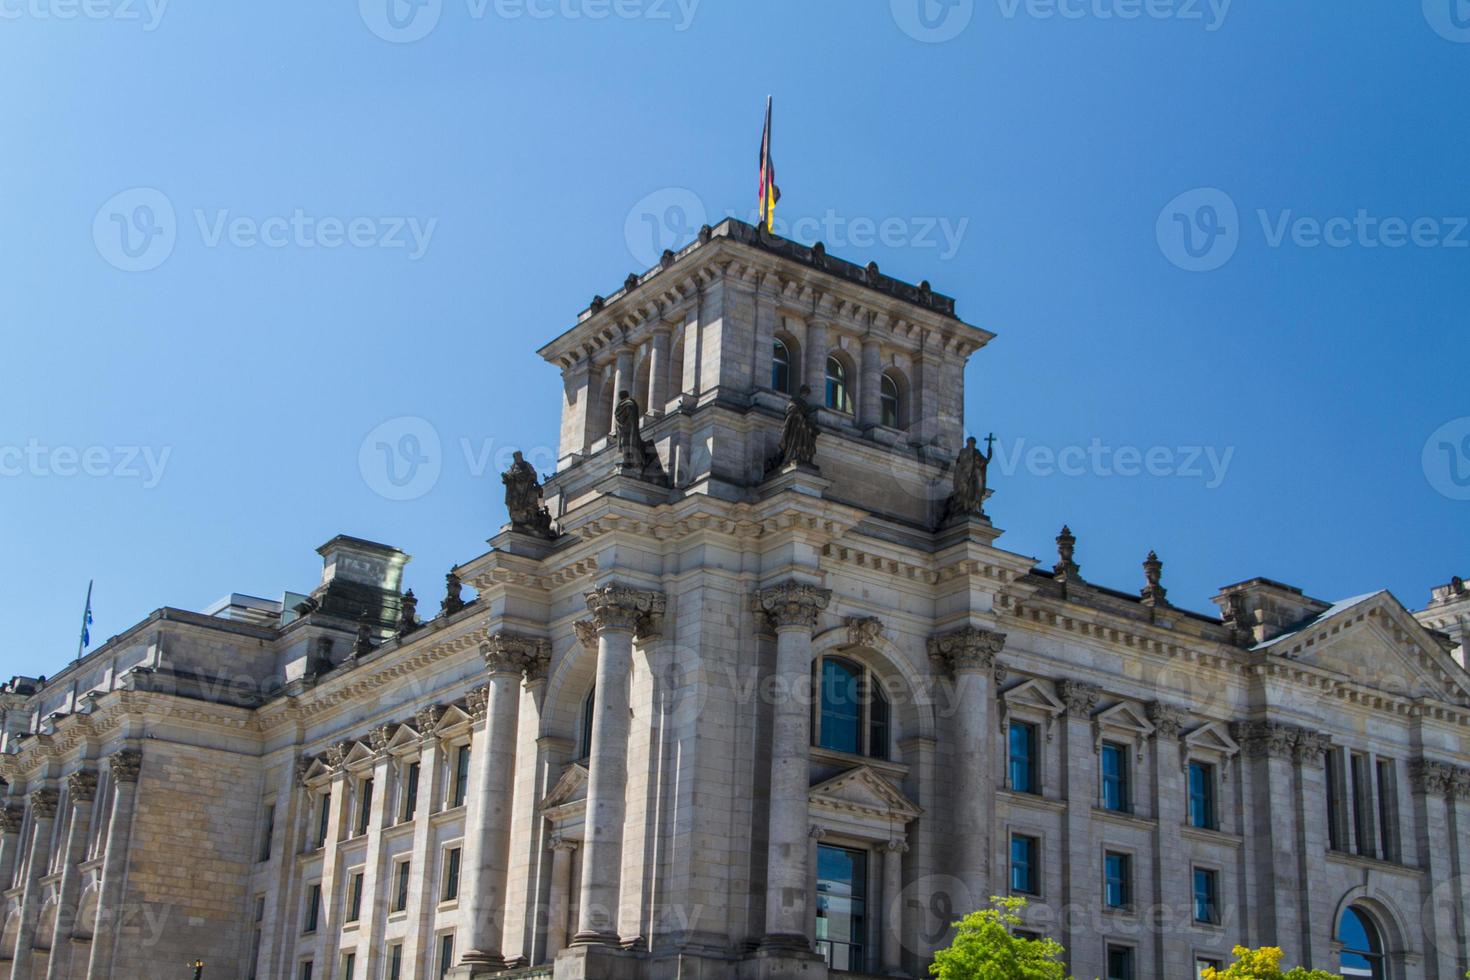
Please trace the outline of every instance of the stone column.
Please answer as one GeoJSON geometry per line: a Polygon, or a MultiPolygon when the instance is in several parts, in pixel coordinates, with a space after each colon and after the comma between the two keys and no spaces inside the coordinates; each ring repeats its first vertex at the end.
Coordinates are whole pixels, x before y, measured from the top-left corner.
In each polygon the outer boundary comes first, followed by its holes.
{"type": "Polygon", "coordinates": [[[1099,798],[1098,763],[1091,717],[1100,699],[1100,689],[1095,685],[1073,680],[1057,681],[1057,694],[1066,706],[1065,781],[1067,804],[1062,836],[1062,854],[1067,855],[1063,904],[1062,943],[1066,947],[1071,974],[1083,977],[1101,976],[1103,972],[1102,953],[1086,914],[1099,906],[1095,852],[1092,839],[1092,810],[1099,798]]]}
{"type": "Polygon", "coordinates": [[[77,911],[77,902],[81,878],[77,865],[84,860],[92,809],[95,800],[98,781],[96,771],[80,770],[67,776],[68,800],[71,811],[71,819],[64,847],[62,873],[58,907],[47,966],[46,980],[64,980],[69,977],[72,952],[71,938],[75,930],[77,911]]]}
{"type": "Polygon", "coordinates": [[[884,915],[881,954],[883,972],[891,975],[902,975],[902,950],[903,878],[902,857],[909,849],[906,840],[896,837],[885,845],[883,861],[883,894],[881,907],[884,915]]]}
{"type": "Polygon", "coordinates": [[[952,873],[963,882],[968,895],[954,896],[957,915],[987,906],[988,896],[996,891],[989,874],[990,837],[994,823],[994,768],[990,763],[995,660],[1006,640],[1006,634],[970,626],[931,637],[927,645],[930,659],[937,672],[952,676],[954,713],[953,838],[956,846],[952,873]]]}
{"type": "Polygon", "coordinates": [[[882,368],[880,347],[876,338],[868,337],[862,341],[858,398],[858,419],[860,427],[864,429],[881,424],[881,382],[882,368]]]}
{"type": "Polygon", "coordinates": [[[1329,845],[1325,816],[1327,812],[1324,758],[1331,745],[1331,737],[1323,733],[1300,730],[1293,748],[1293,757],[1296,767],[1296,816],[1298,869],[1297,878],[1301,885],[1301,940],[1303,944],[1300,962],[1322,969],[1334,963],[1331,946],[1336,932],[1334,917],[1335,903],[1330,895],[1325,860],[1329,845]]]}
{"type": "Polygon", "coordinates": [[[671,325],[664,323],[653,328],[650,346],[650,359],[649,386],[645,411],[656,414],[663,414],[668,400],[669,386],[671,325]]]}
{"type": "Polygon", "coordinates": [[[1426,933],[1425,954],[1425,976],[1431,980],[1451,980],[1462,975],[1458,968],[1458,928],[1455,918],[1457,910],[1453,896],[1456,886],[1452,876],[1452,867],[1446,843],[1451,835],[1449,794],[1453,785],[1454,767],[1442,762],[1420,759],[1410,765],[1410,780],[1416,812],[1422,865],[1427,873],[1425,887],[1430,899],[1422,910],[1421,923],[1426,933]]]}
{"type": "Polygon", "coordinates": [[[121,750],[108,757],[112,786],[112,802],[102,867],[98,908],[87,975],[90,980],[107,980],[112,976],[111,969],[114,949],[122,920],[123,888],[128,862],[128,853],[142,753],[134,750],[121,750]]]}
{"type": "Polygon", "coordinates": [[[598,640],[595,699],[586,801],[586,833],[578,927],[572,946],[619,946],[618,926],[624,822],[626,810],[627,753],[630,724],[630,680],[634,636],[653,636],[660,630],[665,601],[663,593],[641,591],[611,583],[586,594],[598,640]]]}
{"type": "Polygon", "coordinates": [[[1301,937],[1298,901],[1299,892],[1296,823],[1296,806],[1280,806],[1281,801],[1294,800],[1294,770],[1292,759],[1300,728],[1275,722],[1261,721],[1233,725],[1234,738],[1244,747],[1243,780],[1250,783],[1250,796],[1255,804],[1247,815],[1243,830],[1257,886],[1254,923],[1256,944],[1283,947],[1288,963],[1301,962],[1301,937]]]}
{"type": "Polygon", "coordinates": [[[793,389],[799,389],[801,383],[808,385],[812,388],[814,404],[825,405],[825,373],[826,361],[829,353],[827,341],[827,325],[824,320],[812,319],[807,324],[805,342],[804,371],[800,384],[794,384],[793,389]]]}
{"type": "Polygon", "coordinates": [[[609,404],[610,434],[615,428],[615,417],[613,413],[621,392],[625,390],[632,392],[635,378],[635,361],[633,348],[625,345],[616,352],[614,381],[610,395],[609,404]]]}
{"type": "Polygon", "coordinates": [[[325,753],[327,762],[333,771],[330,781],[328,806],[329,810],[326,841],[323,848],[321,885],[322,905],[318,931],[321,945],[318,960],[324,964],[336,964],[342,936],[342,926],[347,902],[335,901],[344,871],[341,856],[341,844],[344,838],[344,828],[351,828],[352,815],[344,760],[353,743],[343,742],[328,747],[325,753]]]}
{"type": "Polygon", "coordinates": [[[1454,880],[1458,887],[1452,889],[1446,900],[1453,904],[1455,922],[1460,923],[1458,955],[1459,959],[1458,969],[1470,971],[1470,854],[1466,854],[1470,846],[1470,768],[1456,767],[1449,776],[1449,791],[1454,880]]]}
{"type": "Polygon", "coordinates": [[[381,940],[386,922],[385,908],[388,891],[382,887],[384,855],[383,832],[392,812],[394,794],[390,783],[394,760],[387,750],[395,726],[383,725],[370,730],[367,740],[374,753],[373,791],[368,827],[368,841],[363,880],[363,920],[359,926],[358,963],[362,965],[364,977],[378,976],[378,964],[384,945],[381,940]]]}
{"type": "Polygon", "coordinates": [[[773,709],[766,907],[766,933],[761,947],[768,950],[809,952],[809,849],[808,830],[810,777],[809,762],[812,705],[801,694],[810,691],[813,633],[820,614],[830,603],[831,591],[792,581],[759,592],[758,604],[777,636],[776,677],[777,698],[773,709]]]}
{"type": "Polygon", "coordinates": [[[37,923],[40,911],[40,879],[48,875],[53,827],[59,801],[59,793],[53,789],[39,789],[31,792],[28,797],[32,818],[32,831],[29,856],[21,896],[21,922],[11,972],[11,980],[32,980],[31,968],[37,923]]]}
{"type": "Polygon", "coordinates": [[[1192,965],[1188,934],[1192,906],[1191,884],[1187,873],[1188,853],[1180,834],[1187,823],[1187,790],[1184,779],[1188,763],[1178,737],[1186,714],[1182,708],[1154,701],[1146,709],[1148,720],[1154,726],[1152,755],[1157,813],[1157,823],[1153,835],[1153,903],[1163,911],[1150,926],[1156,929],[1156,970],[1159,977],[1189,977],[1192,965]]]}
{"type": "Polygon", "coordinates": [[[556,836],[551,839],[549,850],[553,853],[548,912],[547,937],[545,955],[547,959],[554,959],[556,953],[566,946],[573,854],[578,845],[578,841],[556,836]]]}
{"type": "Polygon", "coordinates": [[[515,765],[522,681],[528,666],[549,656],[549,644],[544,640],[508,632],[492,633],[481,651],[488,671],[484,699],[484,727],[475,732],[476,743],[471,756],[473,765],[467,803],[466,866],[470,875],[467,903],[469,928],[468,949],[461,960],[474,966],[476,974],[506,969],[503,948],[515,765]]]}
{"type": "Polygon", "coordinates": [[[410,877],[411,889],[409,898],[404,956],[404,974],[409,977],[426,976],[426,956],[433,955],[432,917],[435,909],[438,880],[434,872],[437,855],[437,847],[432,820],[436,807],[437,774],[440,763],[441,746],[435,728],[444,712],[442,706],[430,705],[416,712],[413,728],[420,735],[418,794],[415,805],[410,877]]]}
{"type": "Polygon", "coordinates": [[[20,844],[20,831],[23,824],[24,810],[20,807],[8,804],[0,808],[0,891],[8,891],[12,885],[17,865],[17,854],[20,844]]]}

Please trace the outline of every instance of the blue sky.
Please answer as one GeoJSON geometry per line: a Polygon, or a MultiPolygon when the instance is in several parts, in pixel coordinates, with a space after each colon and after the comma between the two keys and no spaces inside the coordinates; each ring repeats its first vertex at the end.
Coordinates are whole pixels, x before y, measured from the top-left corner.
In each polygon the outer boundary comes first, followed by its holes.
{"type": "Polygon", "coordinates": [[[533,353],[660,246],[707,220],[752,212],[762,100],[774,94],[781,217],[798,237],[957,297],[959,315],[1000,335],[968,369],[968,428],[999,437],[990,510],[1008,548],[1053,562],[1052,536],[1069,521],[1086,577],[1132,591],[1149,548],[1159,550],[1172,600],[1203,609],[1218,585],[1265,574],[1329,599],[1387,587],[1414,607],[1470,561],[1470,408],[1464,363],[1470,260],[1466,152],[1470,9],[1462,0],[1329,4],[1282,0],[947,0],[803,0],[444,0],[311,4],[0,0],[0,271],[7,374],[0,392],[0,595],[7,625],[0,675],[53,673],[73,655],[86,580],[96,578],[96,643],[165,605],[200,608],[227,592],[308,591],[320,573],[315,547],[340,531],[387,542],[413,554],[406,581],[434,608],[446,568],[477,554],[505,518],[497,473],[516,446],[546,467],[557,435],[559,376],[533,353]],[[373,433],[417,434],[439,472],[405,494],[372,474],[373,433]]]}

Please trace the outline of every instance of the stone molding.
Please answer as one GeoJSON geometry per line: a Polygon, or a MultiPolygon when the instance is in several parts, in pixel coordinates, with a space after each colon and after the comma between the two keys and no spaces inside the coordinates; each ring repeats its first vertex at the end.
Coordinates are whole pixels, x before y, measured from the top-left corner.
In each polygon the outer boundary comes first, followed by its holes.
{"type": "Polygon", "coordinates": [[[1146,717],[1154,727],[1154,737],[1177,738],[1188,716],[1187,709],[1155,700],[1146,706],[1146,717]]]}
{"type": "Polygon", "coordinates": [[[663,618],[666,608],[666,596],[663,592],[640,590],[614,582],[586,593],[585,600],[592,615],[592,621],[599,635],[610,630],[630,631],[639,639],[651,639],[661,635],[663,618]]]}
{"type": "Polygon", "coordinates": [[[66,777],[67,781],[68,797],[73,804],[77,804],[94,801],[98,783],[98,775],[94,770],[76,770],[66,777]]]}
{"type": "Polygon", "coordinates": [[[803,628],[809,631],[815,630],[819,615],[829,606],[832,591],[791,580],[773,587],[759,591],[756,595],[757,608],[766,618],[773,629],[803,628]]]}
{"type": "Polygon", "coordinates": [[[876,617],[848,617],[844,622],[847,632],[848,646],[872,647],[884,635],[884,624],[882,620],[876,617]]]}
{"type": "Polygon", "coordinates": [[[136,750],[121,750],[108,757],[112,778],[118,782],[136,782],[139,777],[141,762],[141,752],[136,750]]]}
{"type": "Polygon", "coordinates": [[[46,788],[32,791],[27,798],[34,818],[38,820],[55,818],[59,803],[59,792],[54,789],[46,788]]]}
{"type": "Polygon", "coordinates": [[[1096,708],[1101,696],[1101,688],[1097,685],[1069,679],[1056,681],[1056,690],[1058,698],[1065,704],[1068,716],[1075,718],[1087,718],[1096,708]]]}
{"type": "Polygon", "coordinates": [[[1006,642],[1007,634],[978,627],[969,626],[945,633],[931,636],[928,641],[928,652],[930,661],[946,673],[976,672],[990,670],[996,666],[995,660],[1006,642]]]}
{"type": "Polygon", "coordinates": [[[18,834],[22,827],[24,816],[24,811],[21,807],[7,805],[0,809],[0,835],[8,836],[18,834]]]}

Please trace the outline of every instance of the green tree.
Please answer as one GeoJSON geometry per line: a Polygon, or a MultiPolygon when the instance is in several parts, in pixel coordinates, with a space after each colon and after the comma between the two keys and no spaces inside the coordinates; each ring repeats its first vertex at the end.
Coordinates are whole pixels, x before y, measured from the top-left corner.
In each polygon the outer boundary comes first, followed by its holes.
{"type": "Polygon", "coordinates": [[[1237,946],[1232,950],[1237,962],[1222,970],[1207,967],[1202,973],[1203,980],[1338,980],[1338,975],[1330,972],[1297,967],[1285,972],[1281,969],[1280,964],[1284,954],[1280,948],[1268,947],[1252,950],[1242,946],[1237,946]]]}
{"type": "Polygon", "coordinates": [[[991,897],[992,908],[972,912],[955,924],[958,931],[952,945],[937,952],[929,973],[940,980],[1070,980],[1060,959],[1065,949],[1052,939],[1031,940],[1015,936],[1012,930],[1024,922],[1018,913],[1026,907],[1026,900],[1018,897],[991,897]]]}

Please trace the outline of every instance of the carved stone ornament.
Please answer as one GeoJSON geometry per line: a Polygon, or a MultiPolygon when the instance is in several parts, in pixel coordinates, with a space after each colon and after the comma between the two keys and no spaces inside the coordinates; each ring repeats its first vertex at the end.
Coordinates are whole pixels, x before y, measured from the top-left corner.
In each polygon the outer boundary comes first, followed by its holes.
{"type": "Polygon", "coordinates": [[[23,824],[24,812],[22,808],[11,805],[7,805],[0,809],[0,835],[14,835],[19,833],[23,824]]]}
{"type": "Polygon", "coordinates": [[[1293,748],[1293,758],[1298,762],[1310,764],[1320,764],[1332,745],[1331,736],[1325,733],[1305,730],[1299,730],[1293,748]]]}
{"type": "Polygon", "coordinates": [[[112,778],[118,782],[136,782],[139,776],[141,764],[141,752],[134,750],[121,750],[108,757],[112,778]]]}
{"type": "Polygon", "coordinates": [[[830,603],[832,591],[797,582],[793,580],[758,592],[756,597],[758,610],[765,615],[773,629],[796,628],[815,629],[819,615],[830,603]]]}
{"type": "Polygon", "coordinates": [[[37,789],[29,794],[28,801],[34,818],[39,820],[55,818],[60,798],[57,789],[37,789]]]}
{"type": "Polygon", "coordinates": [[[1453,772],[1451,778],[1450,793],[1453,798],[1461,801],[1470,800],[1470,769],[1462,767],[1456,767],[1453,772]]]}
{"type": "Polygon", "coordinates": [[[1187,715],[1185,709],[1162,702],[1155,701],[1146,706],[1146,716],[1148,720],[1155,728],[1154,736],[1168,738],[1177,738],[1187,715]]]}
{"type": "Polygon", "coordinates": [[[467,712],[470,716],[473,723],[478,724],[484,721],[487,715],[489,686],[478,686],[469,691],[466,696],[467,712]]]}
{"type": "Polygon", "coordinates": [[[1166,598],[1167,591],[1161,584],[1162,563],[1155,552],[1151,550],[1143,563],[1145,574],[1146,584],[1140,593],[1142,604],[1150,606],[1160,606],[1167,605],[1166,598]]]}
{"type": "Polygon", "coordinates": [[[576,850],[579,845],[579,841],[558,835],[551,837],[548,847],[550,851],[562,851],[570,853],[576,850]]]}
{"type": "Polygon", "coordinates": [[[381,725],[373,728],[368,732],[367,739],[370,747],[375,754],[382,754],[387,750],[396,726],[390,725],[381,725]]]}
{"type": "Polygon", "coordinates": [[[809,839],[820,840],[826,837],[828,832],[827,828],[814,824],[809,827],[808,834],[809,839]]]}
{"type": "Polygon", "coordinates": [[[1069,526],[1064,524],[1060,532],[1055,539],[1058,552],[1058,561],[1054,566],[1054,571],[1057,576],[1064,579],[1080,577],[1080,566],[1074,561],[1076,538],[1069,526]]]}
{"type": "Polygon", "coordinates": [[[416,610],[417,606],[417,599],[412,590],[408,589],[403,595],[400,615],[396,635],[401,639],[411,633],[419,627],[416,610]]]}
{"type": "Polygon", "coordinates": [[[903,854],[909,852],[909,846],[905,839],[896,838],[888,841],[884,847],[887,852],[898,854],[903,854]]]}
{"type": "Polygon", "coordinates": [[[1233,723],[1232,735],[1242,746],[1248,758],[1292,759],[1301,729],[1284,723],[1263,721],[1233,723]]]}
{"type": "Polygon", "coordinates": [[[1006,634],[978,627],[970,626],[930,637],[928,644],[928,653],[932,662],[945,672],[954,673],[989,670],[994,667],[996,657],[1003,648],[1006,641],[1006,634]]]}
{"type": "Polygon", "coordinates": [[[573,623],[573,627],[579,643],[587,650],[595,651],[598,645],[596,624],[590,620],[580,620],[573,623]]]}
{"type": "Polygon", "coordinates": [[[1454,767],[1446,763],[1432,760],[1419,759],[1412,762],[1410,766],[1410,781],[1414,791],[1433,797],[1441,797],[1448,794],[1453,783],[1454,767]]]}
{"type": "Polygon", "coordinates": [[[98,776],[96,772],[91,770],[79,770],[67,776],[68,797],[73,803],[90,802],[95,799],[98,782],[98,776]]]}
{"type": "Polygon", "coordinates": [[[1068,715],[1077,718],[1086,718],[1095,710],[1100,699],[1101,689],[1096,685],[1074,680],[1061,680],[1056,682],[1057,697],[1065,704],[1068,715]]]}
{"type": "Polygon", "coordinates": [[[529,679],[534,672],[544,677],[546,666],[550,658],[550,644],[548,640],[507,631],[488,634],[487,640],[481,651],[489,673],[521,673],[529,679]]]}
{"type": "Polygon", "coordinates": [[[446,618],[454,615],[464,609],[466,604],[462,597],[462,583],[457,574],[452,571],[445,575],[446,585],[446,593],[444,598],[441,602],[440,615],[446,618]]]}
{"type": "Polygon", "coordinates": [[[324,758],[330,768],[334,770],[341,770],[345,765],[346,758],[352,747],[352,743],[348,741],[342,741],[328,746],[324,751],[324,758]]]}
{"type": "Polygon", "coordinates": [[[437,704],[423,707],[416,712],[414,718],[414,728],[422,738],[431,737],[439,721],[445,712],[443,707],[437,704]]]}
{"type": "Polygon", "coordinates": [[[876,617],[848,617],[845,621],[849,646],[872,647],[884,633],[884,625],[882,620],[876,617]]]}
{"type": "Polygon", "coordinates": [[[294,769],[294,781],[297,786],[305,786],[307,781],[307,775],[314,761],[312,757],[303,755],[296,759],[294,769]]]}
{"type": "Polygon", "coordinates": [[[632,632],[641,640],[661,635],[663,617],[666,607],[666,596],[661,592],[640,590],[614,583],[589,591],[584,597],[598,633],[608,630],[624,630],[632,632]]]}

